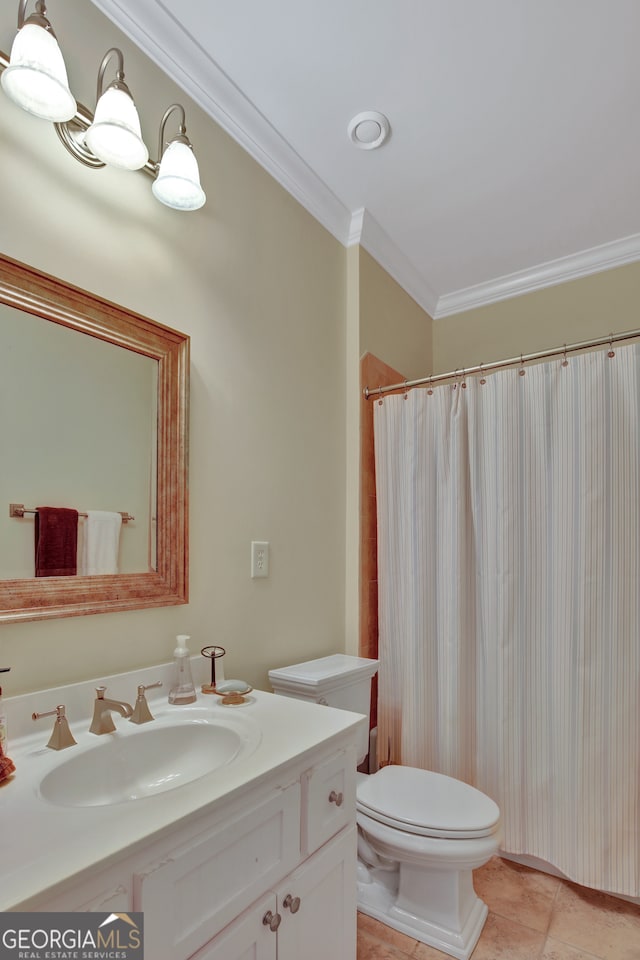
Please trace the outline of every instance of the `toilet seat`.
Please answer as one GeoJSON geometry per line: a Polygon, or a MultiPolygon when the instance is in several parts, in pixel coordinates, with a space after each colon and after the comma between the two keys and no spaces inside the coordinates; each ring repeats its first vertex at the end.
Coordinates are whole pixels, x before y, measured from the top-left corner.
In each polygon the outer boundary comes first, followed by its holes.
{"type": "Polygon", "coordinates": [[[433,772],[405,766],[389,765],[371,775],[359,777],[356,797],[358,810],[373,820],[417,836],[436,837],[451,839],[469,839],[491,836],[499,827],[500,814],[498,806],[482,792],[459,780],[433,772]]]}

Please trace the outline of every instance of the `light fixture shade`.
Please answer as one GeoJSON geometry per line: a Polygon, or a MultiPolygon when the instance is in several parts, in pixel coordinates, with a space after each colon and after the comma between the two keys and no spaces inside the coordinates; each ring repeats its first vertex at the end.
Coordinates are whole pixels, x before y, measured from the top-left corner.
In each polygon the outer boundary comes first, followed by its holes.
{"type": "Polygon", "coordinates": [[[172,208],[184,211],[196,210],[202,207],[207,199],[200,183],[199,171],[196,158],[190,146],[180,140],[175,140],[169,143],[163,154],[157,178],[152,185],[152,192],[159,201],[172,208]]]}
{"type": "Polygon", "coordinates": [[[3,72],[1,78],[2,87],[10,98],[24,110],[40,118],[54,122],[65,122],[74,117],[77,109],[76,101],[70,91],[64,61],[55,36],[42,26],[27,22],[18,32],[13,43],[9,65],[3,72]]]}
{"type": "Polygon", "coordinates": [[[140,169],[148,161],[148,150],[142,139],[140,122],[135,104],[129,93],[111,85],[102,95],[97,103],[93,121],[85,135],[86,146],[95,156],[106,164],[130,170],[140,169]]]}

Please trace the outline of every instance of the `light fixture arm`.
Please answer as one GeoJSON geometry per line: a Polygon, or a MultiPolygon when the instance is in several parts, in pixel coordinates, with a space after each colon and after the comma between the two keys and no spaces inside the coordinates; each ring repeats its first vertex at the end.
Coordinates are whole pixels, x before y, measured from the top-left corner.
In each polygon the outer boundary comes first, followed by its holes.
{"type": "Polygon", "coordinates": [[[98,72],[97,84],[96,103],[99,101],[104,91],[104,78],[107,66],[114,54],[117,60],[116,78],[109,86],[114,89],[118,89],[124,91],[131,97],[131,93],[124,79],[124,62],[123,55],[120,49],[113,47],[108,50],[104,56],[98,72]]]}
{"type": "Polygon", "coordinates": [[[27,22],[41,27],[56,37],[49,21],[46,16],[46,6],[44,0],[37,0],[36,5],[36,11],[26,19],[26,9],[28,0],[20,0],[18,11],[18,17],[17,26],[20,31],[27,22]]]}
{"type": "Polygon", "coordinates": [[[167,108],[162,118],[160,126],[159,133],[156,169],[158,168],[162,159],[166,124],[171,114],[175,111],[179,111],[180,115],[180,121],[178,131],[178,135],[172,140],[181,142],[191,148],[192,146],[186,134],[186,117],[184,108],[181,104],[175,103],[167,108]]]}

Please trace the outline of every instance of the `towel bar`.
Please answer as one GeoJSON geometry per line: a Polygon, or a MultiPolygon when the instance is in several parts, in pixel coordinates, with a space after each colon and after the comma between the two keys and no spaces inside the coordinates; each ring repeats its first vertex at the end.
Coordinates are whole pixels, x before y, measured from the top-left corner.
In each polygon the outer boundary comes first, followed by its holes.
{"type": "MultiPolygon", "coordinates": [[[[25,514],[34,514],[38,511],[34,508],[26,508],[24,504],[10,503],[9,508],[9,516],[12,518],[23,518],[25,514]]],[[[135,517],[126,512],[121,512],[122,522],[126,523],[135,519],[135,517]]],[[[78,515],[81,517],[86,517],[89,515],[85,512],[78,511],[78,515]]]]}

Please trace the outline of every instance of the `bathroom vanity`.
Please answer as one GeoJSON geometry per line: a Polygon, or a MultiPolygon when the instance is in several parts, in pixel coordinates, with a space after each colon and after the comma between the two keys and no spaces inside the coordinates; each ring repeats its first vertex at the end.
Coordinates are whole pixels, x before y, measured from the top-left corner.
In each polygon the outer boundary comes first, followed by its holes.
{"type": "MultiPolygon", "coordinates": [[[[63,701],[78,745],[59,751],[47,749],[47,727],[13,741],[9,753],[18,768],[14,779],[0,788],[0,856],[3,878],[0,894],[0,911],[143,911],[145,955],[154,960],[230,960],[247,957],[278,960],[356,960],[356,877],[355,788],[357,734],[365,720],[359,715],[256,691],[241,706],[222,706],[217,696],[200,696],[192,707],[168,706],[165,695],[148,701],[155,720],[138,728],[116,715],[116,733],[96,737],[87,731],[95,684],[91,683],[9,699],[9,728],[25,729],[20,717],[63,701]],[[157,762],[165,771],[131,787],[132,770],[157,762]],[[159,744],[176,756],[174,788],[159,744]],[[74,723],[74,714],[86,698],[86,716],[74,723]],[[212,745],[226,739],[227,746],[218,756],[212,745]],[[110,772],[102,777],[100,756],[110,772]]],[[[131,700],[137,684],[158,679],[166,667],[102,679],[111,696],[131,700]]]]}

